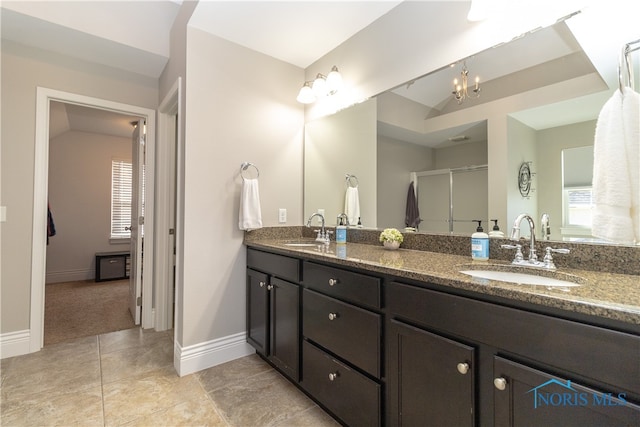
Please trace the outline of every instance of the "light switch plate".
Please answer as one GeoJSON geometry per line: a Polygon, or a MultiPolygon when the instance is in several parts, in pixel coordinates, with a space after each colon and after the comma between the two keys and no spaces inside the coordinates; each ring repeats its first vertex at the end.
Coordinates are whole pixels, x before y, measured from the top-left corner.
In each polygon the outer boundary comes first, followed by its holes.
{"type": "Polygon", "coordinates": [[[0,222],[6,222],[6,206],[0,206],[0,222]]]}
{"type": "Polygon", "coordinates": [[[278,220],[279,218],[279,223],[282,224],[286,223],[287,219],[287,212],[286,208],[280,208],[279,211],[278,220]]]}

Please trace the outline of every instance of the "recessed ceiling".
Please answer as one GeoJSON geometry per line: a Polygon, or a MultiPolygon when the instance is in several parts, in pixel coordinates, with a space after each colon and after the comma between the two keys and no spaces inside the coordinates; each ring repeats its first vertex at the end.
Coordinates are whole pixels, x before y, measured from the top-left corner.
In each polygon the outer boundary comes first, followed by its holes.
{"type": "Polygon", "coordinates": [[[201,1],[192,15],[189,25],[220,37],[302,68],[306,68],[349,38],[398,5],[402,1],[205,1],[201,1]]]}

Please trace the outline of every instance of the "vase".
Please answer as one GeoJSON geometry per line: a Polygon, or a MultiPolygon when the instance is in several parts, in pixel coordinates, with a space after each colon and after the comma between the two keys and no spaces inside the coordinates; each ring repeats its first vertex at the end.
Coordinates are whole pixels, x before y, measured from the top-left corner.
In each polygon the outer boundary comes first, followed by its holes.
{"type": "Polygon", "coordinates": [[[395,241],[384,241],[383,244],[385,249],[391,250],[395,250],[399,248],[400,244],[399,242],[395,241]]]}

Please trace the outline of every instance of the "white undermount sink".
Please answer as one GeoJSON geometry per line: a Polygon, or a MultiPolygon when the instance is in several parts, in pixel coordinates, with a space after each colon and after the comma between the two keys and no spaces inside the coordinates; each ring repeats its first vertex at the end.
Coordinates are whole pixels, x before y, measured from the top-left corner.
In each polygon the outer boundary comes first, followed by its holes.
{"type": "Polygon", "coordinates": [[[502,271],[482,270],[478,269],[476,270],[460,270],[461,273],[477,278],[526,285],[536,285],[550,287],[573,287],[580,286],[580,284],[571,281],[538,275],[525,273],[502,271]]]}

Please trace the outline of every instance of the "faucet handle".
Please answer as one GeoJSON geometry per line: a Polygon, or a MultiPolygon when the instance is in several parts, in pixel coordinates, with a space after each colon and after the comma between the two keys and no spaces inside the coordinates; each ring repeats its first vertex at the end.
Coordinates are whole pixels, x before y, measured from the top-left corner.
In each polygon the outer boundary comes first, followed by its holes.
{"type": "Polygon", "coordinates": [[[570,250],[565,248],[556,248],[546,247],[545,249],[546,253],[543,259],[543,261],[545,268],[550,269],[556,269],[556,267],[553,261],[552,252],[555,253],[562,254],[566,254],[570,253],[570,250]]]}
{"type": "Polygon", "coordinates": [[[518,244],[512,245],[508,244],[505,244],[501,245],[501,248],[508,249],[516,249],[516,253],[514,258],[513,263],[517,263],[523,261],[524,258],[522,252],[522,245],[518,244]]]}

